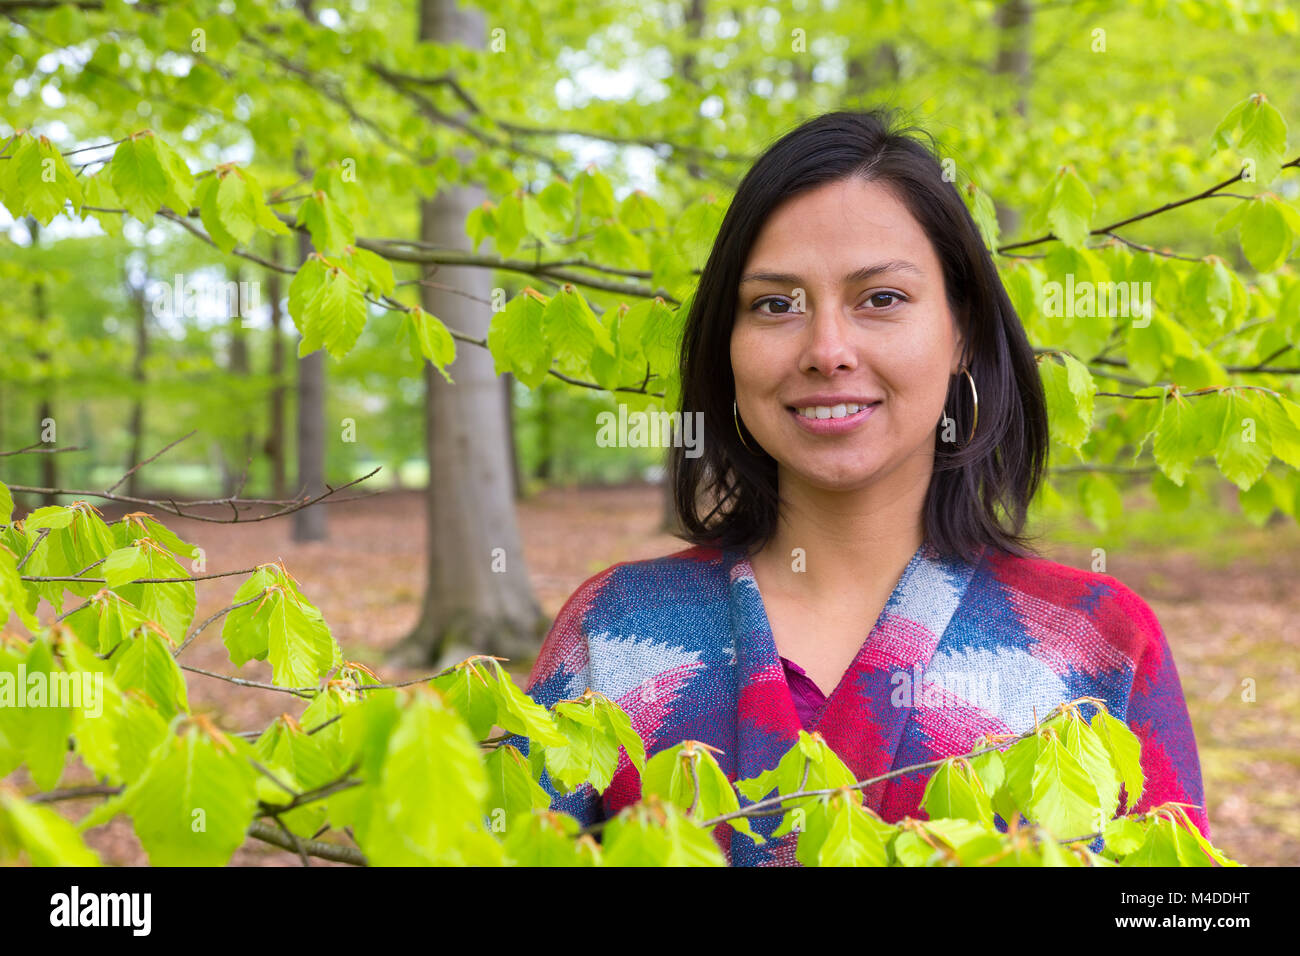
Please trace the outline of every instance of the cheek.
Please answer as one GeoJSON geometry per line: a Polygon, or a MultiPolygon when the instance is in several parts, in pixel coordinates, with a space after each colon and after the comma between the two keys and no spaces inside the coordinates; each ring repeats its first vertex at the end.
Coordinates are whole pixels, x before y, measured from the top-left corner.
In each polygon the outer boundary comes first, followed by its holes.
{"type": "Polygon", "coordinates": [[[927,345],[901,355],[895,352],[880,377],[893,401],[896,422],[907,430],[925,429],[938,420],[943,411],[948,389],[947,356],[927,345]]]}
{"type": "Polygon", "coordinates": [[[737,325],[731,336],[729,353],[733,377],[739,388],[760,386],[768,375],[765,359],[770,360],[752,334],[742,326],[737,325]]]}

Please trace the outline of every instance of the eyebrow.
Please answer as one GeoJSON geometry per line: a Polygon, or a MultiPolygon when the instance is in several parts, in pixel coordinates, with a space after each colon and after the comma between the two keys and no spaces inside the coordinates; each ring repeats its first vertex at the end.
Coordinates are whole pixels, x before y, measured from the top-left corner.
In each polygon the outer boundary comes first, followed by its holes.
{"type": "MultiPolygon", "coordinates": [[[[925,272],[909,260],[895,259],[869,266],[865,266],[845,276],[843,282],[848,284],[870,279],[882,274],[892,272],[903,272],[912,274],[918,277],[924,277],[925,272]]],[[[767,272],[755,272],[743,276],[740,281],[741,285],[752,282],[769,282],[798,287],[804,281],[795,274],[767,272]]]]}

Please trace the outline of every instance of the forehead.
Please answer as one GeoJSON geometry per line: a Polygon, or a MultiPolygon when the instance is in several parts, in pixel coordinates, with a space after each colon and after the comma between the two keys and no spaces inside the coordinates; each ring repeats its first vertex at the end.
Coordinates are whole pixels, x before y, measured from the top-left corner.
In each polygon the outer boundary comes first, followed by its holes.
{"type": "Polygon", "coordinates": [[[939,272],[940,263],[922,227],[890,186],[853,177],[828,183],[788,199],[772,211],[751,248],[745,269],[779,267],[782,271],[801,270],[801,274],[844,275],[865,264],[882,259],[908,258],[928,273],[939,272]]]}

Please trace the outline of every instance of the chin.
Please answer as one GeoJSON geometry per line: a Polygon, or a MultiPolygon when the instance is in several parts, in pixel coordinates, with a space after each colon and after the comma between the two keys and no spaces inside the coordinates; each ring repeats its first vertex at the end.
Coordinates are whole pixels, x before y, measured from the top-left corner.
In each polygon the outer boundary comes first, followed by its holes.
{"type": "Polygon", "coordinates": [[[837,463],[829,463],[816,467],[805,459],[800,463],[800,467],[790,469],[794,476],[808,485],[826,491],[854,491],[873,482],[882,472],[878,463],[857,461],[837,463]]]}

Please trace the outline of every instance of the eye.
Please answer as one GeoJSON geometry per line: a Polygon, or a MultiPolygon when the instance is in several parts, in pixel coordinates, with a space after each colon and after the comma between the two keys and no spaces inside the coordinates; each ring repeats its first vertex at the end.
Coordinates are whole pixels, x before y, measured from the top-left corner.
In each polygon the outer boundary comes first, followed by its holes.
{"type": "Polygon", "coordinates": [[[772,296],[768,296],[756,301],[753,305],[754,309],[762,314],[779,315],[792,314],[789,308],[792,304],[789,300],[782,297],[772,296]],[[767,312],[761,309],[762,304],[769,302],[787,306],[787,309],[783,311],[777,311],[767,312]]]}
{"type": "MultiPolygon", "coordinates": [[[[907,297],[899,293],[891,291],[879,291],[871,294],[868,298],[867,302],[873,302],[882,297],[886,297],[898,301],[907,301],[907,297]]],[[[890,302],[879,306],[877,310],[888,310],[894,306],[894,302],[890,302]]]]}

